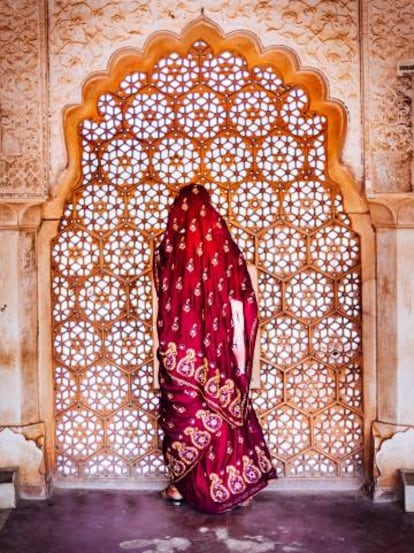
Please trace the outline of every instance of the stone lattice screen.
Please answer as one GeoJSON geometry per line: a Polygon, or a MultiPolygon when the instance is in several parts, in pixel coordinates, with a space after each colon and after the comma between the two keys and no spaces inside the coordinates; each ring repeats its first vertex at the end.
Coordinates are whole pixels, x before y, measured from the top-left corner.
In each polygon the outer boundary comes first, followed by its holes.
{"type": "Polygon", "coordinates": [[[98,117],[82,119],[78,129],[82,152],[82,176],[68,201],[52,251],[52,281],[56,399],[56,472],[61,478],[152,477],[165,473],[158,446],[157,395],[154,383],[152,254],[166,223],[168,208],[180,186],[192,182],[202,183],[211,191],[213,202],[222,213],[249,263],[256,265],[260,307],[261,388],[253,390],[253,399],[262,421],[279,474],[291,477],[355,477],[363,467],[363,451],[360,280],[360,241],[344,211],[339,186],[328,176],[328,118],[309,109],[311,90],[282,80],[277,65],[250,63],[236,47],[215,53],[205,41],[195,41],[184,56],[172,51],[159,57],[148,71],[137,67],[98,99],[98,117]]]}

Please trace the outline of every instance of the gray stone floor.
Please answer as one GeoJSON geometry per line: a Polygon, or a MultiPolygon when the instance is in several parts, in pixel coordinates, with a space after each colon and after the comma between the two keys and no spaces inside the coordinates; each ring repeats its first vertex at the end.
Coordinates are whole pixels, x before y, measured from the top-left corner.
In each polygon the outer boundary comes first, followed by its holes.
{"type": "Polygon", "coordinates": [[[0,509],[0,532],[3,527],[9,515],[10,511],[9,509],[0,509]]]}
{"type": "Polygon", "coordinates": [[[252,506],[216,516],[199,513],[186,506],[173,506],[165,503],[156,492],[140,491],[66,491],[58,491],[47,501],[21,501],[18,508],[11,512],[0,534],[0,553],[121,553],[126,550],[138,553],[379,553],[414,553],[414,514],[405,514],[399,504],[379,504],[358,493],[323,493],[313,494],[267,491],[257,496],[252,506]]]}

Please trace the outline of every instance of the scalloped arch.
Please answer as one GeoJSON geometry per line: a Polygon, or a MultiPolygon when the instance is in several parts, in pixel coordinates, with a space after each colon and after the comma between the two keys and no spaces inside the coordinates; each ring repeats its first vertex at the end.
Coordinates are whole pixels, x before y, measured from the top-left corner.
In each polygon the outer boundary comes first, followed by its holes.
{"type": "Polygon", "coordinates": [[[81,146],[78,134],[78,126],[83,119],[88,118],[96,120],[100,119],[97,109],[97,100],[102,93],[116,91],[123,78],[129,73],[138,70],[145,71],[150,69],[158,59],[173,52],[184,55],[192,44],[198,40],[205,40],[216,54],[229,49],[242,52],[249,65],[269,63],[276,66],[285,84],[302,87],[309,93],[310,109],[326,116],[328,123],[327,139],[328,149],[327,169],[330,177],[339,185],[343,196],[345,210],[349,213],[368,213],[366,199],[358,193],[353,176],[341,161],[341,152],[345,138],[347,125],[345,108],[339,101],[329,98],[327,80],[318,69],[301,67],[298,57],[290,48],[279,46],[264,48],[259,38],[250,31],[236,31],[225,35],[218,25],[203,15],[185,27],[180,35],[166,31],[156,32],[148,38],[142,50],[131,48],[123,48],[114,53],[109,61],[107,70],[93,73],[86,80],[82,89],[82,103],[68,107],[64,113],[64,133],[68,161],[59,183],[57,195],[45,207],[45,215],[52,218],[59,218],[62,214],[65,200],[81,179],[81,146]]]}
{"type": "MultiPolygon", "coordinates": [[[[291,435],[287,436],[285,449],[281,449],[280,462],[287,474],[299,474],[302,469],[312,472],[314,463],[321,465],[319,477],[336,465],[337,475],[352,474],[362,463],[362,457],[365,453],[359,439],[362,432],[362,374],[361,352],[359,348],[362,325],[359,290],[362,285],[362,275],[370,279],[369,272],[361,273],[361,267],[368,264],[360,256],[360,242],[354,231],[362,229],[361,236],[369,234],[365,202],[358,194],[352,176],[341,162],[341,151],[346,131],[346,113],[342,104],[329,98],[327,81],[319,71],[301,67],[297,56],[289,49],[282,47],[263,48],[258,38],[251,33],[237,32],[226,35],[214,23],[202,17],[188,26],[180,35],[160,31],[150,37],[142,50],[124,49],[117,51],[111,58],[107,71],[93,74],[88,78],[83,87],[82,103],[66,109],[64,116],[65,136],[68,155],[68,165],[61,181],[57,196],[52,204],[51,218],[55,218],[50,236],[55,233],[57,220],[61,217],[65,200],[79,184],[82,176],[81,159],[84,164],[83,177],[85,181],[84,196],[81,188],[75,192],[59,234],[52,242],[51,282],[54,305],[55,336],[59,336],[58,345],[78,341],[84,343],[87,349],[95,334],[87,335],[85,328],[75,326],[80,314],[82,322],[87,317],[91,329],[97,327],[102,328],[106,343],[96,345],[96,355],[106,358],[109,350],[113,364],[117,361],[117,353],[110,350],[112,343],[108,333],[109,329],[121,327],[126,346],[131,347],[131,339],[138,349],[132,356],[145,363],[146,370],[140,370],[140,378],[144,379],[140,385],[142,389],[152,389],[151,379],[146,372],[153,370],[151,352],[145,348],[152,340],[147,335],[135,336],[129,325],[130,318],[142,321],[144,327],[150,332],[152,307],[153,303],[149,266],[145,264],[150,260],[154,245],[154,236],[158,235],[165,220],[165,209],[167,205],[167,193],[163,197],[164,192],[182,184],[181,177],[170,181],[170,175],[166,169],[162,175],[154,163],[148,171],[149,182],[144,182],[140,175],[135,183],[120,179],[116,169],[107,170],[108,146],[113,137],[109,134],[100,141],[98,134],[96,150],[92,144],[90,158],[86,147],[83,159],[80,127],[85,119],[97,123],[103,120],[98,108],[98,99],[107,93],[118,93],[124,116],[116,128],[116,141],[123,132],[129,133],[128,111],[137,95],[128,88],[123,94],[124,86],[120,83],[130,74],[139,71],[147,73],[142,89],[159,89],[172,100],[176,114],[182,113],[180,105],[182,98],[176,99],[182,93],[174,89],[150,84],[161,82],[159,68],[153,68],[161,60],[165,67],[170,68],[165,58],[174,52],[185,58],[194,43],[201,40],[207,43],[212,52],[201,52],[198,58],[201,64],[204,55],[209,56],[207,64],[198,67],[213,67],[214,56],[230,50],[234,68],[243,56],[249,69],[256,68],[246,73],[247,82],[240,77],[244,87],[235,79],[236,87],[223,93],[219,88],[222,68],[218,70],[211,86],[227,106],[226,124],[216,134],[230,150],[230,159],[237,148],[232,151],[229,144],[239,144],[230,140],[233,130],[241,126],[232,117],[233,101],[240,91],[250,93],[251,89],[258,90],[263,86],[256,77],[260,70],[272,66],[268,73],[273,77],[264,79],[275,100],[277,109],[269,108],[269,112],[279,117],[287,103],[284,99],[293,91],[305,99],[303,113],[311,112],[312,118],[323,114],[323,131],[317,131],[314,136],[293,131],[288,108],[283,116],[265,123],[268,112],[257,117],[259,124],[255,127],[266,131],[252,131],[253,137],[242,132],[250,124],[248,116],[244,116],[242,130],[233,131],[242,137],[239,143],[249,142],[253,154],[251,163],[242,147],[238,162],[234,163],[236,170],[228,169],[232,177],[219,181],[224,172],[214,171],[212,160],[219,149],[211,147],[217,136],[203,135],[199,142],[190,129],[189,134],[199,150],[201,162],[197,167],[202,167],[197,176],[219,186],[223,189],[227,187],[227,213],[236,235],[249,257],[249,262],[258,266],[258,286],[269,309],[263,315],[261,330],[265,347],[263,346],[262,366],[267,365],[263,372],[267,386],[255,391],[254,401],[262,405],[274,448],[283,437],[268,415],[276,411],[275,401],[287,396],[283,393],[284,380],[277,376],[275,358],[279,356],[280,371],[286,371],[303,364],[305,354],[310,364],[302,370],[308,377],[323,385],[330,379],[326,366],[343,364],[339,371],[335,371],[336,385],[336,406],[348,406],[339,413],[334,404],[326,407],[332,400],[331,395],[322,399],[321,410],[325,409],[325,416],[332,421],[339,421],[338,426],[332,425],[333,433],[339,434],[345,427],[345,413],[354,413],[350,417],[352,432],[351,440],[353,449],[351,453],[345,440],[338,450],[321,438],[315,447],[316,441],[307,441],[310,432],[314,432],[311,422],[313,415],[309,412],[302,428],[297,432],[302,440],[303,460],[299,458],[294,445],[296,429],[292,426],[291,435]],[[282,182],[280,176],[272,180],[278,160],[277,150],[264,145],[269,138],[290,138],[289,133],[301,140],[303,149],[292,147],[294,153],[285,148],[293,161],[285,171],[286,180],[282,182]],[[304,277],[295,281],[296,290],[303,285],[301,291],[307,293],[308,288],[313,290],[314,303],[307,303],[299,293],[297,303],[286,301],[287,280],[295,277],[296,272],[304,277]],[[316,317],[308,313],[305,308],[314,306],[324,295],[333,299],[327,303],[328,307],[316,317]],[[108,313],[95,308],[93,297],[99,297],[114,306],[112,319],[105,318],[108,313]],[[261,195],[267,198],[256,222],[249,212],[249,206],[261,195]],[[293,246],[282,258],[278,256],[279,242],[283,240],[293,246]],[[100,285],[100,281],[91,273],[96,270],[108,280],[110,275],[113,286],[100,285]],[[323,176],[327,184],[317,189],[318,162],[323,166],[323,176]],[[315,210],[308,209],[304,200],[315,191],[315,210]],[[347,213],[355,215],[351,222],[342,209],[342,200],[337,193],[340,188],[347,213]],[[138,238],[131,248],[127,237],[136,231],[138,238]],[[133,259],[135,264],[131,275],[124,258],[133,259]],[[95,177],[100,175],[101,170],[103,177],[103,186],[96,186],[95,177]],[[110,213],[111,220],[104,217],[95,218],[95,213],[110,213]],[[99,259],[91,254],[99,241],[99,259]],[[323,147],[314,146],[323,133],[323,147]],[[353,347],[341,349],[342,339],[353,347]],[[238,180],[240,171],[244,171],[245,181],[238,180]],[[283,352],[278,346],[282,343],[280,334],[284,335],[283,352]],[[94,209],[90,208],[91,198],[96,201],[94,209]],[[107,190],[118,186],[114,195],[107,190]],[[309,154],[313,148],[323,153],[309,154]],[[296,345],[303,341],[304,347],[299,350],[296,345]],[[278,84],[279,75],[283,80],[283,86],[278,84]],[[101,198],[108,199],[109,209],[101,198]],[[67,320],[74,324],[70,327],[65,325],[67,320]],[[86,259],[86,263],[79,263],[79,258],[86,259]],[[134,287],[131,283],[134,278],[138,284],[134,287]],[[328,187],[330,191],[329,197],[324,193],[328,187]],[[315,361],[325,364],[315,367],[315,361]],[[129,295],[125,300],[124,287],[129,295]],[[295,183],[295,175],[305,175],[299,177],[295,183]],[[278,120],[282,126],[272,123],[278,120]],[[289,209],[283,205],[294,206],[289,209]],[[86,232],[90,238],[85,240],[86,232]],[[335,248],[330,248],[333,241],[335,248]],[[287,448],[292,446],[289,454],[287,448]],[[330,258],[327,252],[333,253],[330,258]],[[155,223],[151,223],[153,215],[155,223]],[[300,191],[295,186],[302,187],[300,191]]],[[[174,158],[177,150],[159,147],[166,135],[174,136],[183,132],[184,123],[176,118],[171,125],[162,123],[162,128],[167,129],[164,134],[158,134],[151,128],[143,142],[148,154],[149,163],[155,160],[161,168],[159,152],[166,153],[169,160],[174,158]]],[[[292,422],[298,410],[306,411],[305,402],[299,391],[295,401],[285,402],[283,408],[292,422]]],[[[150,449],[156,442],[148,442],[148,455],[142,460],[156,470],[157,452],[150,449]]],[[[140,148],[135,141],[126,151],[133,151],[137,162],[134,166],[147,167],[140,157],[140,148]]],[[[115,464],[129,451],[130,443],[118,443],[113,451],[121,456],[115,464]]],[[[65,363],[76,368],[79,360],[70,353],[65,356],[65,363]]],[[[196,82],[202,88],[205,83],[210,83],[206,70],[196,82]]],[[[56,363],[61,363],[61,354],[56,347],[52,354],[56,363]]],[[[59,470],[72,470],[70,462],[61,464],[59,470]]],[[[81,471],[89,464],[80,459],[78,465],[81,471]]],[[[118,159],[129,161],[124,149],[118,159]]],[[[128,461],[129,465],[125,470],[132,472],[134,463],[128,461]]],[[[116,119],[114,112],[109,111],[108,120],[116,119]]],[[[312,401],[312,392],[307,391],[307,400],[312,401]]],[[[99,455],[90,462],[99,464],[99,455]]],[[[112,447],[109,440],[103,447],[112,447]]],[[[255,99],[252,106],[256,109],[257,95],[255,99]]],[[[187,67],[184,63],[180,61],[177,65],[187,67]]],[[[56,395],[56,406],[61,400],[56,395]]],[[[60,410],[66,406],[61,401],[60,410]]],[[[142,136],[136,131],[137,140],[142,136]]],[[[233,113],[242,113],[237,108],[233,113]]],[[[71,424],[77,424],[73,417],[71,424]]],[[[143,406],[141,413],[147,412],[143,406]]],[[[71,392],[68,384],[66,391],[71,392]]],[[[187,88],[182,95],[187,95],[187,88]]],[[[141,109],[145,102],[139,104],[141,109]]]]}

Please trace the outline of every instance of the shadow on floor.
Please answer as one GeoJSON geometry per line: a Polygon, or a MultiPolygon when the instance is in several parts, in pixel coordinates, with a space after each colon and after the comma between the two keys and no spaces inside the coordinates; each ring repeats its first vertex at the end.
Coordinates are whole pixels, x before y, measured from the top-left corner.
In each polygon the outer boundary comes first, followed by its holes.
{"type": "Polygon", "coordinates": [[[217,516],[199,513],[186,506],[172,506],[163,502],[156,491],[56,491],[53,497],[45,501],[21,501],[17,510],[11,512],[0,534],[0,553],[121,553],[125,551],[140,553],[400,553],[414,553],[414,514],[406,514],[398,504],[375,504],[364,495],[357,493],[328,493],[310,494],[268,491],[261,493],[250,507],[217,516]]]}

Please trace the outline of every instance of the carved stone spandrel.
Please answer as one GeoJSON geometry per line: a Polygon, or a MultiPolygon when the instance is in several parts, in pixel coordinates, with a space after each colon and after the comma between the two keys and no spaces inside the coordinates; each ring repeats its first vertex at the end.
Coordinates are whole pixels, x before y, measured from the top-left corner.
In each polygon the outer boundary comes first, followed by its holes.
{"type": "MultiPolygon", "coordinates": [[[[205,19],[220,24],[225,33],[242,30],[250,31],[261,37],[265,47],[283,44],[297,53],[303,66],[321,71],[329,81],[331,97],[340,99],[344,104],[349,115],[348,128],[343,158],[359,182],[362,177],[362,166],[360,153],[361,135],[360,78],[358,24],[359,10],[357,0],[333,2],[326,0],[316,3],[309,0],[283,0],[279,2],[250,0],[236,3],[231,0],[211,0],[203,4],[205,19]]],[[[149,36],[156,31],[165,30],[179,34],[192,22],[200,16],[200,4],[186,0],[177,5],[171,2],[133,0],[129,2],[118,0],[103,9],[92,0],[83,3],[51,2],[49,10],[50,28],[50,132],[53,154],[50,159],[51,181],[59,186],[61,174],[66,163],[65,149],[62,137],[62,107],[81,102],[81,85],[92,72],[104,71],[116,51],[122,48],[142,49],[149,36]]]]}

